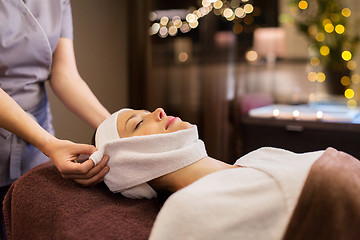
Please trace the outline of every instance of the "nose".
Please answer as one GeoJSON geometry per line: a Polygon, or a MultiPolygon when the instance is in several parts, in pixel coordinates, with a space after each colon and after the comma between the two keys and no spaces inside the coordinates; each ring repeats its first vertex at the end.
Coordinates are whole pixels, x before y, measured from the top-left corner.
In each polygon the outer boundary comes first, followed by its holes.
{"type": "Polygon", "coordinates": [[[154,119],[159,121],[162,120],[165,116],[166,118],[166,114],[165,111],[161,108],[156,108],[158,109],[154,110],[152,114],[153,114],[153,117],[156,118],[154,119]]]}

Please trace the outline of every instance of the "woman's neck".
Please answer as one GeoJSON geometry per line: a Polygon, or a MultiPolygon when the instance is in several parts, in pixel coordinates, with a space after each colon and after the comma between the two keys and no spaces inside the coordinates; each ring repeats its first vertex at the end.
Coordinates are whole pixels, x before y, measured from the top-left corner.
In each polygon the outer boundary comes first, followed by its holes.
{"type": "Polygon", "coordinates": [[[194,163],[176,171],[163,176],[153,180],[148,183],[155,189],[160,189],[169,191],[174,192],[183,188],[189,185],[203,177],[209,174],[219,171],[232,168],[236,168],[239,166],[228,164],[210,157],[205,157],[194,163]]]}

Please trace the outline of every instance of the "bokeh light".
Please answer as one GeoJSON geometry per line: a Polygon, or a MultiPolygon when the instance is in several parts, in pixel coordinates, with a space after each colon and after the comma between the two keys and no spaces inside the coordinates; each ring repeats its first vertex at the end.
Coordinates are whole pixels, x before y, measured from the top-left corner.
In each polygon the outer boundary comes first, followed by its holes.
{"type": "Polygon", "coordinates": [[[319,42],[323,42],[325,39],[325,34],[321,32],[320,32],[315,35],[315,39],[319,42]]]}
{"type": "Polygon", "coordinates": [[[328,33],[330,33],[334,31],[334,25],[331,23],[329,23],[324,26],[324,30],[328,33]]]}
{"type": "Polygon", "coordinates": [[[320,63],[320,59],[317,57],[312,57],[310,60],[310,64],[313,66],[318,66],[320,63]]]}
{"type": "Polygon", "coordinates": [[[353,74],[351,78],[351,82],[356,85],[357,84],[359,84],[360,82],[360,75],[358,74],[353,74]]]}
{"type": "Polygon", "coordinates": [[[357,103],[354,99],[350,99],[349,101],[348,99],[347,106],[350,108],[356,108],[357,107],[357,103]]]}
{"type": "Polygon", "coordinates": [[[336,33],[341,34],[343,34],[345,31],[345,27],[341,24],[337,24],[339,25],[336,25],[335,29],[336,33]]]}
{"type": "Polygon", "coordinates": [[[329,47],[327,46],[322,46],[320,49],[320,54],[324,56],[325,56],[329,55],[330,51],[329,47]]]}
{"type": "Polygon", "coordinates": [[[246,60],[250,62],[254,62],[258,60],[258,53],[256,51],[252,50],[251,50],[247,52],[246,52],[245,56],[246,60]]]}
{"type": "Polygon", "coordinates": [[[343,76],[341,79],[341,84],[344,86],[349,86],[351,82],[351,81],[350,77],[346,76],[343,76]]]}
{"type": "Polygon", "coordinates": [[[319,72],[319,74],[318,72],[316,78],[318,82],[324,82],[326,80],[326,76],[323,72],[319,72]]]}
{"type": "Polygon", "coordinates": [[[347,61],[351,60],[352,56],[351,52],[349,51],[343,51],[342,54],[342,58],[346,61],[347,61]]]}
{"type": "Polygon", "coordinates": [[[346,89],[344,94],[347,99],[352,99],[353,98],[355,94],[353,90],[351,89],[346,89]]]}
{"type": "Polygon", "coordinates": [[[188,54],[185,52],[180,52],[178,56],[179,61],[182,62],[186,62],[188,59],[188,54]]]}
{"type": "Polygon", "coordinates": [[[351,15],[351,10],[349,8],[345,8],[341,10],[343,11],[341,12],[344,17],[350,17],[351,15]]]}
{"type": "Polygon", "coordinates": [[[308,7],[308,2],[304,0],[303,0],[298,3],[298,7],[303,10],[307,9],[308,7]]]}
{"type": "Polygon", "coordinates": [[[317,79],[317,74],[314,72],[309,72],[308,75],[308,80],[312,82],[315,82],[317,79]]]}
{"type": "Polygon", "coordinates": [[[347,68],[352,71],[356,69],[357,65],[355,61],[351,60],[347,62],[347,68]]]}

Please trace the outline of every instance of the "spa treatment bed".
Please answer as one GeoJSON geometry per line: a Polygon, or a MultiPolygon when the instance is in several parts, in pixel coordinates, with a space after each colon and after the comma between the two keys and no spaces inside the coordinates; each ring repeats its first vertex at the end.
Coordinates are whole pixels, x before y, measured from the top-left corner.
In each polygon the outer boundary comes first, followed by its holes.
{"type": "MultiPolygon", "coordinates": [[[[9,239],[149,239],[179,239],[235,239],[242,239],[241,222],[235,222],[242,217],[231,216],[208,215],[215,212],[209,209],[208,214],[198,218],[194,217],[202,209],[198,208],[199,200],[203,201],[203,206],[215,209],[221,209],[227,206],[233,208],[237,206],[239,200],[226,205],[219,202],[215,203],[199,195],[184,204],[175,205],[178,213],[174,216],[174,209],[166,205],[177,201],[182,190],[170,196],[161,209],[162,203],[156,199],[150,200],[142,200],[128,199],[118,194],[111,193],[102,183],[94,187],[83,187],[70,180],[63,179],[54,166],[49,162],[36,167],[13,184],[5,199],[4,206],[5,221],[9,239]]],[[[297,203],[281,239],[287,240],[300,239],[360,239],[360,161],[347,154],[329,147],[314,164],[311,169],[297,203]]],[[[248,226],[253,227],[263,219],[251,218],[248,226]]]]}
{"type": "Polygon", "coordinates": [[[68,240],[82,239],[86,240],[91,239],[147,239],[149,235],[154,221],[161,205],[157,199],[147,200],[137,200],[125,198],[120,194],[115,194],[109,191],[105,184],[98,184],[94,187],[84,187],[71,180],[63,179],[62,177],[52,162],[47,162],[31,170],[15,182],[11,187],[4,201],[4,215],[7,232],[9,239],[57,239],[68,240]]]}

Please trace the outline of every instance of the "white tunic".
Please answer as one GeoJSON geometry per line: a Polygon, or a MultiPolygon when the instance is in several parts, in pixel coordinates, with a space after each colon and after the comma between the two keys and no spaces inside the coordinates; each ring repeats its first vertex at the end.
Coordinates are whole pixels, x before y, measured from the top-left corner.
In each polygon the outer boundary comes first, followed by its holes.
{"type": "Polygon", "coordinates": [[[281,239],[295,207],[296,203],[311,167],[316,160],[322,155],[323,151],[302,154],[298,154],[275,148],[262,148],[245,155],[234,163],[243,167],[219,171],[204,177],[185,188],[175,193],[166,201],[155,222],[149,239],[197,239],[212,239],[231,240],[235,239],[258,240],[264,239],[268,240],[275,239],[281,239]]]}

